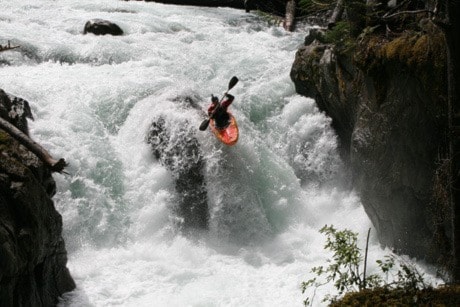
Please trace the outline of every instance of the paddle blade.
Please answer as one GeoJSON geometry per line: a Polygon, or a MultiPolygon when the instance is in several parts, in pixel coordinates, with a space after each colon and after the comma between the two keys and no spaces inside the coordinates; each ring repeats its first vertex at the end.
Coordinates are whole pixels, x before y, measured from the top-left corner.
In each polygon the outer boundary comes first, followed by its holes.
{"type": "Polygon", "coordinates": [[[207,129],[210,122],[210,119],[207,119],[203,121],[199,127],[199,130],[202,131],[206,130],[207,129]]]}
{"type": "MultiPolygon", "coordinates": [[[[229,90],[233,88],[238,82],[239,81],[237,77],[235,76],[233,76],[229,82],[228,89],[227,91],[222,98],[221,102],[224,98],[225,98],[225,96],[229,90]]],[[[207,129],[210,121],[210,119],[205,119],[201,124],[199,128],[199,130],[203,131],[207,129]]],[[[214,114],[210,116],[213,117],[214,114]]]]}
{"type": "Polygon", "coordinates": [[[233,88],[237,83],[239,81],[237,77],[235,76],[233,76],[229,82],[228,89],[229,90],[233,88]]]}

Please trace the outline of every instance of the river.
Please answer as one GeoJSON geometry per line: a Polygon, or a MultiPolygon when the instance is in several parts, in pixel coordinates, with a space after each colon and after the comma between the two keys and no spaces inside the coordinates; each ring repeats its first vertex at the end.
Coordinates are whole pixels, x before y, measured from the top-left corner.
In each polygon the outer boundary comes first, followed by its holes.
{"type": "MultiPolygon", "coordinates": [[[[296,51],[302,44],[309,27],[304,25],[291,34],[255,14],[228,8],[203,8],[152,3],[99,0],[20,1],[2,0],[0,7],[0,43],[4,45],[9,41],[21,48],[0,54],[0,88],[29,101],[35,118],[30,124],[31,135],[57,158],[64,157],[69,163],[66,174],[54,174],[58,189],[54,202],[63,219],[65,240],[69,258],[68,266],[78,288],[61,299],[61,306],[302,306],[301,282],[313,277],[310,269],[325,262],[330,255],[323,248],[326,239],[317,231],[326,224],[342,229],[347,228],[360,233],[360,246],[364,247],[367,230],[372,227],[356,193],[348,188],[347,176],[337,151],[337,139],[328,117],[317,109],[314,100],[297,95],[289,75],[296,51]],[[173,211],[178,196],[174,184],[174,174],[155,159],[145,139],[151,123],[161,115],[180,126],[185,121],[196,127],[195,136],[202,150],[205,166],[203,170],[209,207],[209,228],[199,234],[183,234],[178,227],[181,218],[173,211]],[[240,79],[231,92],[236,98],[231,108],[240,126],[240,139],[234,147],[227,147],[218,142],[209,131],[199,132],[198,127],[204,118],[202,112],[174,101],[176,97],[191,96],[204,111],[212,94],[222,96],[232,75],[240,79]],[[119,25],[125,31],[123,36],[82,35],[85,22],[94,18],[107,19],[119,25]]],[[[372,230],[370,248],[370,271],[374,270],[373,260],[387,253],[378,244],[372,230]]],[[[315,302],[319,305],[323,296],[334,289],[330,285],[317,289],[315,302]]]]}

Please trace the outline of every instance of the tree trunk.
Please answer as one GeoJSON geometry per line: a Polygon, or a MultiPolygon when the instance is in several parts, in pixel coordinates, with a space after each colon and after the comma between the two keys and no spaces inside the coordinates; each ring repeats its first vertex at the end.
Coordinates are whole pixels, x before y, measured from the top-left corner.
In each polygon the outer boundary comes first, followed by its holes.
{"type": "Polygon", "coordinates": [[[53,159],[49,153],[41,146],[9,122],[0,117],[0,128],[4,130],[14,138],[21,144],[31,151],[46,165],[54,172],[63,172],[64,167],[68,165],[67,164],[64,159],[57,160],[53,159]]]}
{"type": "Polygon", "coordinates": [[[1,52],[14,49],[21,47],[19,46],[11,46],[10,41],[8,41],[8,44],[4,46],[3,47],[0,43],[0,52],[1,52]]]}
{"type": "Polygon", "coordinates": [[[289,31],[293,31],[295,26],[295,17],[296,5],[296,1],[294,0],[287,0],[286,4],[286,8],[285,17],[283,24],[285,30],[289,31]]]}
{"type": "Polygon", "coordinates": [[[344,0],[338,0],[335,7],[333,12],[328,22],[328,27],[331,28],[335,23],[341,19],[344,11],[344,0]]]}

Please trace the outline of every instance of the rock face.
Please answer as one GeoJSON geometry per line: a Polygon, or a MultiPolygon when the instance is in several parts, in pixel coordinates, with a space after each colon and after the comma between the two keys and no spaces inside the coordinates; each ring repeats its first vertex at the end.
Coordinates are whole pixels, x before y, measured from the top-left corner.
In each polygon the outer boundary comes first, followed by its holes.
{"type": "Polygon", "coordinates": [[[94,19],[87,21],[84,27],[84,34],[91,33],[92,33],[96,35],[107,35],[107,34],[116,36],[123,35],[123,30],[117,25],[116,24],[106,20],[98,19],[94,19]]]}
{"type": "Polygon", "coordinates": [[[360,193],[364,208],[377,230],[381,243],[405,254],[439,264],[449,271],[452,236],[451,209],[447,198],[448,162],[443,159],[447,153],[447,124],[446,83],[444,75],[445,63],[442,35],[435,37],[423,33],[412,37],[404,37],[388,40],[373,38],[361,43],[354,54],[342,55],[335,52],[333,46],[306,39],[309,44],[299,49],[291,71],[291,77],[298,93],[315,99],[319,107],[331,117],[341,143],[342,155],[352,172],[354,186],[360,193]]]}
{"type": "Polygon", "coordinates": [[[67,260],[67,254],[62,236],[62,218],[55,208],[51,198],[55,194],[56,186],[49,170],[45,168],[38,158],[21,146],[7,134],[0,130],[0,284],[0,306],[54,306],[62,294],[75,288],[75,284],[66,266],[67,260]]]}

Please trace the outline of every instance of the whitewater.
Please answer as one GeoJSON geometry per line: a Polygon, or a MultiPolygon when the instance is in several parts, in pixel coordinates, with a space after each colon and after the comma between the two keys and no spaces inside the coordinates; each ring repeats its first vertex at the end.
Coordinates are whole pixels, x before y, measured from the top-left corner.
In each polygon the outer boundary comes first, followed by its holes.
{"type": "MultiPolygon", "coordinates": [[[[304,24],[292,34],[256,14],[227,8],[203,8],[152,3],[103,0],[17,1],[3,0],[0,4],[0,45],[9,42],[21,48],[0,54],[0,89],[30,101],[35,121],[29,123],[31,136],[58,158],[66,158],[68,174],[54,174],[58,190],[53,202],[63,218],[64,236],[69,257],[68,266],[78,288],[61,299],[60,306],[301,306],[307,294],[301,294],[300,283],[313,277],[310,268],[325,264],[330,255],[323,248],[326,239],[317,231],[326,224],[341,229],[347,228],[359,233],[360,246],[364,248],[367,231],[372,226],[356,193],[348,187],[349,178],[338,153],[338,142],[329,118],[316,107],[314,100],[297,95],[289,76],[296,50],[301,46],[310,26],[304,24]],[[181,218],[175,209],[179,196],[175,186],[175,174],[156,159],[146,138],[150,125],[161,117],[166,119],[172,128],[171,141],[180,140],[183,126],[198,142],[205,162],[203,168],[209,212],[209,228],[203,231],[185,233],[180,229],[181,218]],[[230,91],[236,98],[230,108],[239,123],[240,139],[234,147],[227,147],[218,142],[209,131],[198,131],[212,94],[222,96],[232,75],[241,81],[230,91]],[[94,17],[109,20],[123,28],[124,36],[83,35],[84,24],[94,17]],[[191,108],[177,97],[192,97],[199,107],[191,108]]],[[[369,250],[370,273],[376,270],[375,259],[381,259],[388,251],[381,248],[372,229],[369,250]]],[[[331,285],[316,290],[315,305],[321,305],[321,298],[334,291],[331,285]]]]}

